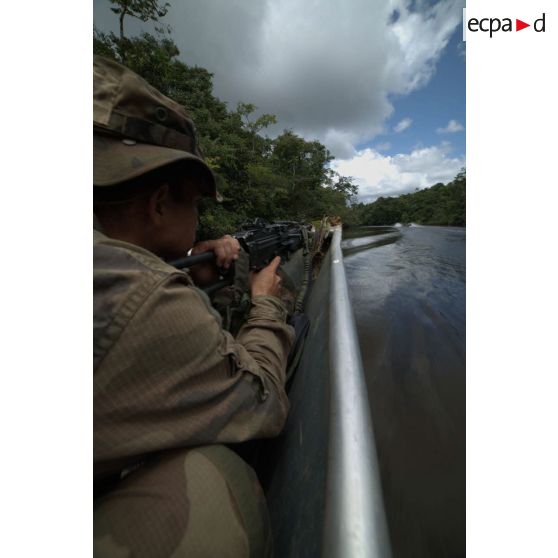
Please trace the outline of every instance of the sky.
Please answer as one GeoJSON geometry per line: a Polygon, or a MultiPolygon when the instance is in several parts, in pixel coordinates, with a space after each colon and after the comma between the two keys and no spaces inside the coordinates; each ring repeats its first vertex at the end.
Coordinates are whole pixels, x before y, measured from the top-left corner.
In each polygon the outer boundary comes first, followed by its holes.
{"type": "MultiPolygon", "coordinates": [[[[463,0],[205,0],[170,0],[171,6],[163,21],[172,27],[172,36],[181,52],[180,57],[186,64],[204,67],[214,74],[214,93],[233,110],[238,102],[254,103],[260,112],[277,115],[278,124],[266,130],[271,137],[288,128],[308,140],[319,139],[335,157],[331,167],[344,176],[351,176],[359,187],[358,201],[371,202],[381,196],[397,195],[451,180],[465,164],[465,50],[461,35],[463,0]]],[[[108,0],[94,0],[94,23],[99,30],[117,32],[118,22],[108,0]]],[[[127,18],[125,31],[129,35],[152,29],[151,25],[127,18]]]]}

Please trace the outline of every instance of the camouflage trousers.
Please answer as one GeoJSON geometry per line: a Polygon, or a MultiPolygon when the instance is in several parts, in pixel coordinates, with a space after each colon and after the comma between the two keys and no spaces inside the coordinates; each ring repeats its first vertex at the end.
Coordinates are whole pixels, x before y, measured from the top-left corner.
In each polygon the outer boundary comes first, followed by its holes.
{"type": "Polygon", "coordinates": [[[169,452],[126,476],[116,487],[95,501],[94,510],[94,558],[132,558],[265,557],[272,556],[272,541],[268,514],[264,495],[254,472],[241,458],[228,448],[216,445],[169,452]]]}

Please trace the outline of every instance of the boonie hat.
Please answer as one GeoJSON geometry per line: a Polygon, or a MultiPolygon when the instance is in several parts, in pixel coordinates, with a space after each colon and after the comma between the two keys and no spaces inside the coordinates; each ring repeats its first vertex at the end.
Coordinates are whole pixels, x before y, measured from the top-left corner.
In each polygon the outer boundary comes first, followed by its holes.
{"type": "Polygon", "coordinates": [[[95,55],[93,65],[94,86],[93,91],[94,171],[93,182],[96,187],[113,186],[169,164],[181,161],[197,165],[205,178],[205,193],[217,199],[221,197],[217,194],[215,178],[210,168],[205,162],[197,141],[197,136],[194,124],[182,106],[159,92],[133,71],[110,59],[95,55]]]}

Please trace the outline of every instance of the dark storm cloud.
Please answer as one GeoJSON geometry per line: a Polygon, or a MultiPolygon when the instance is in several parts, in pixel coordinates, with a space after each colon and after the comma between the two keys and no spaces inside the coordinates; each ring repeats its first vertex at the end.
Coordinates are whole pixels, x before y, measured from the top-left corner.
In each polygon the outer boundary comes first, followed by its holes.
{"type": "MultiPolygon", "coordinates": [[[[449,0],[433,5],[429,2],[407,2],[403,0],[306,0],[270,0],[266,1],[240,0],[174,0],[165,21],[172,26],[174,39],[181,51],[181,59],[188,64],[205,67],[214,74],[215,94],[234,108],[239,101],[256,103],[260,111],[277,115],[279,122],[273,133],[289,127],[308,139],[319,138],[339,157],[352,157],[356,144],[369,140],[379,133],[392,110],[389,94],[405,94],[427,83],[435,69],[435,64],[455,27],[460,23],[462,2],[449,0]]],[[[102,30],[117,30],[117,17],[110,12],[108,0],[94,0],[95,23],[102,30]]],[[[130,34],[137,33],[144,24],[128,19],[127,28],[130,34]]]]}

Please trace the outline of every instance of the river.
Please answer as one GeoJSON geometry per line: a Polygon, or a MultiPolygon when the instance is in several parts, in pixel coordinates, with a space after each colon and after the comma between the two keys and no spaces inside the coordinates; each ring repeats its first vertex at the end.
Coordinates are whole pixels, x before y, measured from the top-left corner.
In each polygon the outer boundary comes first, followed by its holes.
{"type": "Polygon", "coordinates": [[[346,273],[358,331],[380,465],[384,498],[394,558],[465,557],[465,228],[411,227],[368,227],[345,230],[343,245],[346,273]]]}

